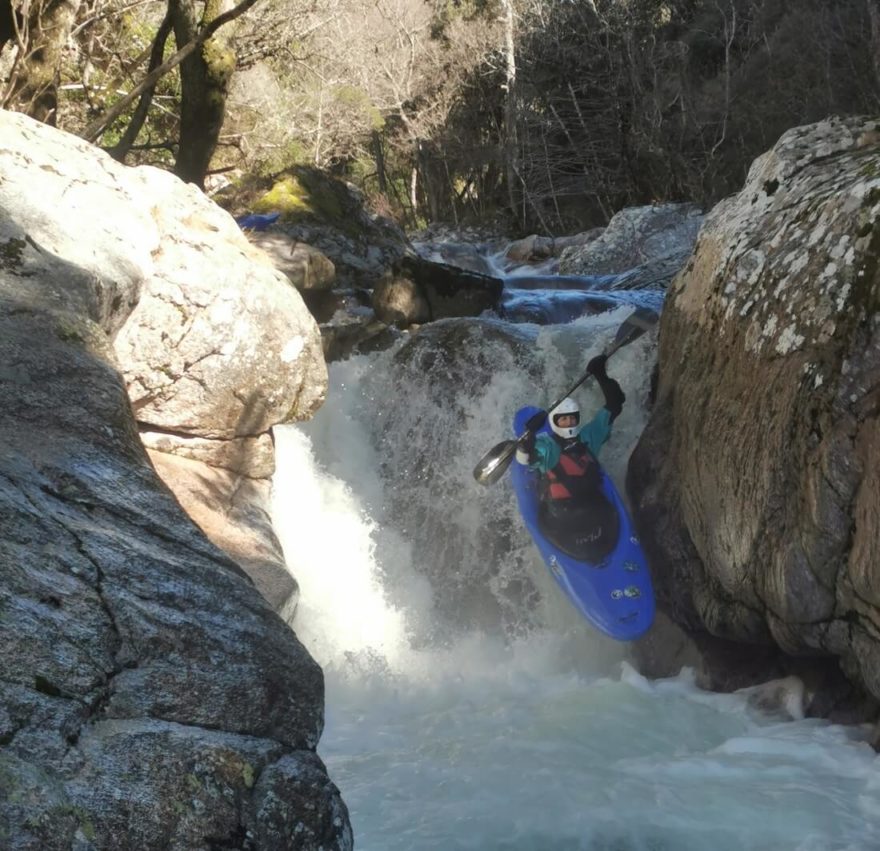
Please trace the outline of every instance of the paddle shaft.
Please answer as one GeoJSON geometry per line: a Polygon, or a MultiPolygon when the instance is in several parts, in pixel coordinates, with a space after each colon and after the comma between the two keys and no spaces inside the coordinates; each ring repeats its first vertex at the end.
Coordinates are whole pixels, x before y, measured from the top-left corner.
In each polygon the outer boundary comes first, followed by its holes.
{"type": "MultiPolygon", "coordinates": [[[[612,344],[608,346],[603,353],[607,359],[611,357],[616,351],[643,333],[644,329],[637,326],[631,326],[629,333],[619,334],[612,344]]],[[[593,375],[588,369],[572,387],[567,390],[564,394],[546,409],[547,415],[551,412],[563,401],[570,396],[593,375]]],[[[543,418],[540,423],[533,428],[527,427],[525,432],[514,442],[518,443],[524,439],[529,432],[536,431],[543,422],[543,418]]]]}

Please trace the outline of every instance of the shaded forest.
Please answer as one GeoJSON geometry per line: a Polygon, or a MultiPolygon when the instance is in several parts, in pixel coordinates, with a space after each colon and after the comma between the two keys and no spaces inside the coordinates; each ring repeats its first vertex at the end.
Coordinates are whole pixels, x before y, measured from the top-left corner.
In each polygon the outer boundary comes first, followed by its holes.
{"type": "Polygon", "coordinates": [[[0,4],[0,75],[2,104],[91,139],[123,162],[157,164],[209,190],[222,175],[231,180],[266,180],[296,165],[316,166],[360,185],[375,209],[411,227],[430,221],[475,222],[503,219],[511,230],[560,234],[603,223],[622,206],[670,200],[693,200],[707,206],[740,187],[749,164],[787,129],[835,114],[875,114],[880,100],[880,0],[450,0],[6,0],[0,4]]]}

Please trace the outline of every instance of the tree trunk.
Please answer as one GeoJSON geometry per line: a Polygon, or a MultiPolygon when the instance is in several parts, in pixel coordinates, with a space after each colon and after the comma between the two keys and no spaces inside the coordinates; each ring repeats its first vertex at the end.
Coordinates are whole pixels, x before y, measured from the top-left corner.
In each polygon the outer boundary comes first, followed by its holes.
{"type": "Polygon", "coordinates": [[[873,69],[876,81],[880,86],[880,0],[866,0],[870,26],[870,44],[873,69]]]}
{"type": "Polygon", "coordinates": [[[374,160],[376,167],[379,192],[386,196],[388,191],[384,152],[382,138],[379,132],[374,130],[372,134],[371,143],[374,160]]]}
{"type": "Polygon", "coordinates": [[[513,4],[514,0],[502,0],[504,20],[504,43],[503,52],[505,63],[505,92],[504,135],[503,144],[505,167],[510,208],[516,220],[520,220],[516,195],[516,187],[519,180],[517,164],[518,143],[517,138],[516,73],[515,48],[515,16],[513,4]]]}
{"type": "Polygon", "coordinates": [[[412,166],[410,180],[410,202],[413,213],[414,222],[418,217],[418,168],[416,164],[412,166]]]}
{"type": "MultiPolygon", "coordinates": [[[[202,187],[222,129],[229,83],[235,68],[236,56],[224,37],[214,35],[181,62],[181,110],[179,143],[174,172],[182,179],[202,187]]],[[[225,0],[207,0],[201,21],[197,23],[194,0],[168,0],[176,41],[179,48],[195,39],[200,29],[209,24],[225,10],[225,0]]]]}
{"type": "MultiPolygon", "coordinates": [[[[156,86],[155,82],[142,93],[132,118],[118,143],[108,150],[111,156],[124,163],[125,159],[135,142],[146,120],[156,86]]],[[[169,10],[161,24],[153,41],[148,69],[148,74],[154,72],[162,63],[166,42],[171,30],[171,16],[169,10]]]]}
{"type": "Polygon", "coordinates": [[[46,2],[34,4],[25,23],[27,28],[24,38],[24,56],[19,66],[18,75],[6,102],[39,121],[55,126],[57,122],[57,93],[64,48],[68,40],[81,4],[81,0],[46,0],[46,2]]]}

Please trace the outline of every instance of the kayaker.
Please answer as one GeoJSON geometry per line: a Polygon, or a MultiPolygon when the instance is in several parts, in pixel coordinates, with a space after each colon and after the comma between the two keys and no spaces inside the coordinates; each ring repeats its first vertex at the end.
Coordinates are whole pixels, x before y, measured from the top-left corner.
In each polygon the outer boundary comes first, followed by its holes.
{"type": "Polygon", "coordinates": [[[612,424],[621,411],[626,397],[618,382],[606,374],[606,355],[600,354],[589,361],[587,371],[594,376],[604,394],[605,405],[586,425],[580,426],[580,408],[572,398],[566,398],[549,413],[551,434],[530,434],[517,450],[516,461],[543,472],[539,523],[542,533],[560,549],[579,560],[597,561],[615,547],[619,525],[618,513],[602,493],[602,475],[597,459],[598,452],[610,435],[612,424]]]}

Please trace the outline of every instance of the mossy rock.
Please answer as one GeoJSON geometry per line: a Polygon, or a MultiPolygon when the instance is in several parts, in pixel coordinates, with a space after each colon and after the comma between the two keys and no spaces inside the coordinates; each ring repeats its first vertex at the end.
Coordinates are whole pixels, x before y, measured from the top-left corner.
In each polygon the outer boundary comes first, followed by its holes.
{"type": "Polygon", "coordinates": [[[292,223],[314,223],[332,226],[349,236],[356,237],[362,233],[365,225],[362,202],[346,184],[314,168],[306,166],[295,166],[268,178],[249,178],[247,184],[240,186],[236,204],[257,213],[281,212],[281,222],[292,223]]]}

